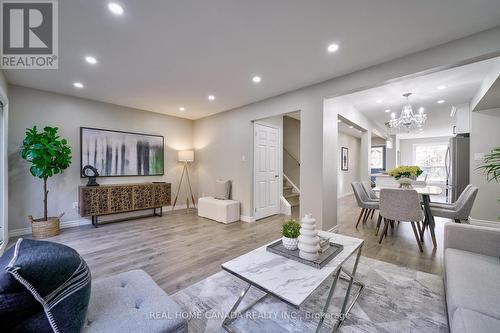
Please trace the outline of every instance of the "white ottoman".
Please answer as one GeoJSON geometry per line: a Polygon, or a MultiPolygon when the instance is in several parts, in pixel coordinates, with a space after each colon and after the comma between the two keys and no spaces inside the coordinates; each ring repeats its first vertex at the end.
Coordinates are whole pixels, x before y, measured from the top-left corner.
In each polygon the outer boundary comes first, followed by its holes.
{"type": "Polygon", "coordinates": [[[226,223],[230,223],[234,222],[239,221],[240,217],[240,205],[239,201],[231,200],[222,200],[216,199],[212,197],[203,197],[198,199],[198,216],[208,218],[219,222],[226,223]]]}

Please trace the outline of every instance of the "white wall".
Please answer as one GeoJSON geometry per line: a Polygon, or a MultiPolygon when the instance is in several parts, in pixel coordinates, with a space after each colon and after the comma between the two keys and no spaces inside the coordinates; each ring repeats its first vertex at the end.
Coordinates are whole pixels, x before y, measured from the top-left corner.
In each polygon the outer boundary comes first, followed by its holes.
{"type": "MultiPolygon", "coordinates": [[[[165,139],[165,176],[99,178],[98,183],[120,183],[162,181],[172,182],[172,193],[176,190],[182,167],[177,161],[177,149],[192,149],[192,121],[175,117],[62,95],[16,86],[9,86],[10,109],[8,154],[9,160],[9,230],[29,227],[27,215],[42,216],[42,181],[31,176],[28,169],[29,164],[20,158],[19,150],[26,128],[36,125],[40,128],[47,126],[58,126],[60,135],[68,139],[72,148],[72,165],[61,175],[57,175],[49,179],[49,214],[53,216],[65,211],[62,221],[71,221],[81,219],[72,205],[78,200],[78,186],[86,184],[86,179],[80,179],[80,154],[79,127],[85,126],[163,135],[165,139]]],[[[179,204],[183,203],[185,196],[181,194],[179,204]]],[[[196,176],[192,185],[196,187],[196,176]]]]}
{"type": "Polygon", "coordinates": [[[300,167],[297,162],[298,160],[300,164],[300,120],[291,117],[285,116],[283,118],[283,147],[290,153],[283,152],[283,171],[292,182],[300,189],[300,167]]]}
{"type": "Polygon", "coordinates": [[[413,165],[413,145],[417,144],[426,143],[442,143],[440,142],[448,143],[451,136],[443,136],[441,137],[420,138],[416,139],[401,139],[400,142],[401,165],[413,165]]]}
{"type": "Polygon", "coordinates": [[[337,193],[338,197],[344,196],[353,193],[351,185],[353,181],[360,181],[360,171],[361,167],[360,163],[361,145],[361,140],[353,136],[340,132],[338,134],[338,150],[334,153],[340,154],[341,150],[341,147],[348,147],[348,170],[346,171],[341,170],[341,161],[339,157],[337,184],[337,193]]]}
{"type": "Polygon", "coordinates": [[[8,168],[7,159],[8,129],[8,87],[4,72],[0,70],[0,100],[4,105],[3,111],[0,115],[0,134],[1,138],[0,151],[0,245],[0,256],[8,243],[6,241],[8,238],[8,228],[7,224],[8,218],[8,176],[7,172],[8,168]]]}
{"type": "MultiPolygon", "coordinates": [[[[199,194],[210,189],[213,180],[220,176],[234,178],[234,199],[241,201],[242,215],[253,216],[251,194],[252,166],[252,120],[301,110],[301,211],[311,213],[316,217],[319,228],[328,229],[336,225],[337,172],[338,154],[330,154],[337,148],[337,113],[327,110],[328,97],[340,96],[354,91],[385,84],[397,78],[418,73],[423,74],[431,70],[443,68],[451,64],[457,65],[500,54],[500,27],[484,32],[442,45],[305,88],[195,121],[194,130],[194,142],[199,158],[199,194]]],[[[364,133],[362,140],[362,149],[370,139],[364,133]]],[[[361,177],[368,177],[369,172],[368,168],[361,171],[361,177]]],[[[362,153],[362,158],[369,156],[362,153]]]]}
{"type": "Polygon", "coordinates": [[[488,153],[495,147],[500,147],[500,109],[493,109],[489,110],[472,112],[471,119],[470,148],[471,157],[470,172],[470,179],[471,183],[479,188],[479,191],[470,216],[475,219],[494,221],[499,222],[500,212],[500,183],[495,181],[488,183],[485,176],[482,171],[477,169],[482,163],[482,160],[475,160],[475,154],[488,153]]]}

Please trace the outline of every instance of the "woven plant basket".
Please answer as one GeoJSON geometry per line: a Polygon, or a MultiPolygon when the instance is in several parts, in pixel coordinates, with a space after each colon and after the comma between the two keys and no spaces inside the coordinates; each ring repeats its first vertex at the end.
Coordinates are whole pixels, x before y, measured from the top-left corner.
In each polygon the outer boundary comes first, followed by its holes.
{"type": "Polygon", "coordinates": [[[32,227],[32,239],[42,239],[52,237],[58,235],[60,231],[60,218],[65,214],[63,213],[56,217],[49,217],[46,221],[42,219],[44,218],[35,219],[30,215],[28,217],[31,223],[32,227]]]}

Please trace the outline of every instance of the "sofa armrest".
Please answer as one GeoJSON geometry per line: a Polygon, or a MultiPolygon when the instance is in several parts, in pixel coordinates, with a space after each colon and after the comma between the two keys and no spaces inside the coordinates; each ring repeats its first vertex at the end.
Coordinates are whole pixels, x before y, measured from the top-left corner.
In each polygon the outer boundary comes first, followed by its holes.
{"type": "Polygon", "coordinates": [[[495,257],[500,257],[500,228],[479,226],[466,224],[460,224],[449,222],[445,224],[444,237],[444,248],[452,248],[495,257]]]}

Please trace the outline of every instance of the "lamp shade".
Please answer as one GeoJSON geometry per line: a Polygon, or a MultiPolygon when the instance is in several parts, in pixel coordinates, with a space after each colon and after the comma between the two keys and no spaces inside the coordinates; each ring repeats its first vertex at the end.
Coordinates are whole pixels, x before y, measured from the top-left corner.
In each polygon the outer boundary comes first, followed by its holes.
{"type": "Polygon", "coordinates": [[[192,150],[185,150],[183,151],[178,151],[178,161],[181,162],[194,162],[194,151],[192,150]]]}

